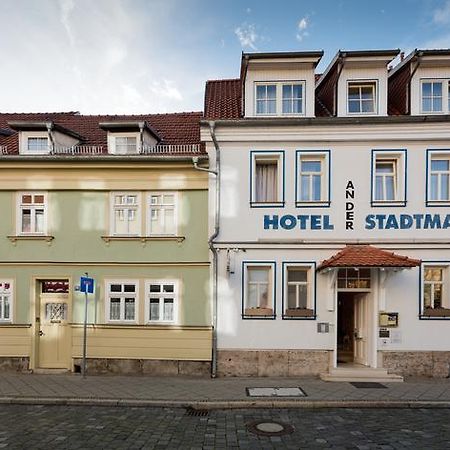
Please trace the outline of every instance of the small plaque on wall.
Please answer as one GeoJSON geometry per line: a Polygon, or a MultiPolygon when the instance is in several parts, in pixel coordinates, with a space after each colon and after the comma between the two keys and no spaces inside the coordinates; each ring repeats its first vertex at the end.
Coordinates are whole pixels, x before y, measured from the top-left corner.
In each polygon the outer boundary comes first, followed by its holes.
{"type": "Polygon", "coordinates": [[[400,315],[396,312],[381,312],[379,315],[379,326],[382,327],[398,327],[399,320],[398,316],[400,315]]]}

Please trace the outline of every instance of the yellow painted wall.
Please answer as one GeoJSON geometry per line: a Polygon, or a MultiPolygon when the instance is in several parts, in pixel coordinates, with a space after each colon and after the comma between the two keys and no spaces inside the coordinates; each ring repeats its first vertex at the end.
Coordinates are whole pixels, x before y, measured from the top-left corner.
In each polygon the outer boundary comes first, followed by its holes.
{"type": "MultiPolygon", "coordinates": [[[[87,358],[162,359],[191,360],[211,361],[211,345],[212,334],[211,329],[204,327],[176,327],[160,328],[115,326],[97,326],[88,328],[87,353],[87,358]]],[[[83,330],[82,326],[73,326],[72,356],[77,358],[82,356],[83,330]]]]}
{"type": "Polygon", "coordinates": [[[31,350],[31,327],[27,326],[0,326],[1,333],[0,346],[0,355],[3,357],[23,357],[30,356],[31,350]]]}

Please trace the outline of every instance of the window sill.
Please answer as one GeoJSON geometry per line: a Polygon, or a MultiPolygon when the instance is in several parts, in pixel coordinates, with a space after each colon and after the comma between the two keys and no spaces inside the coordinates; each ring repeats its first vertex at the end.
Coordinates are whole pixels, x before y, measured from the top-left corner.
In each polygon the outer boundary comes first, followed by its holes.
{"type": "Polygon", "coordinates": [[[299,308],[297,309],[288,309],[286,310],[284,316],[283,314],[283,319],[315,319],[315,311],[311,309],[299,308]]]}
{"type": "Polygon", "coordinates": [[[272,308],[246,308],[243,314],[243,318],[268,318],[270,319],[275,318],[274,311],[272,308]]]}
{"type": "Polygon", "coordinates": [[[429,200],[426,202],[426,206],[429,207],[449,207],[450,205],[450,200],[445,200],[439,201],[433,200],[429,200]]]}
{"type": "Polygon", "coordinates": [[[250,207],[253,208],[281,208],[285,206],[285,202],[284,201],[276,202],[252,202],[254,201],[250,202],[250,207]]]}
{"type": "Polygon", "coordinates": [[[102,240],[109,246],[110,242],[118,241],[133,242],[131,241],[141,242],[145,246],[147,242],[170,241],[174,241],[180,244],[185,240],[185,236],[175,236],[169,235],[171,236],[101,236],[102,240]]]}
{"type": "Polygon", "coordinates": [[[407,203],[406,200],[385,201],[375,201],[371,200],[371,206],[374,207],[405,207],[407,203]]]}
{"type": "Polygon", "coordinates": [[[6,237],[15,245],[16,245],[17,241],[46,241],[49,246],[54,239],[54,236],[46,235],[11,235],[6,237]]]}
{"type": "Polygon", "coordinates": [[[450,308],[437,308],[435,309],[431,308],[427,308],[422,312],[421,317],[424,318],[445,318],[450,319],[450,308]]]}
{"type": "Polygon", "coordinates": [[[331,202],[329,201],[317,201],[311,202],[301,201],[297,201],[295,205],[298,208],[311,208],[330,207],[331,202]]]}

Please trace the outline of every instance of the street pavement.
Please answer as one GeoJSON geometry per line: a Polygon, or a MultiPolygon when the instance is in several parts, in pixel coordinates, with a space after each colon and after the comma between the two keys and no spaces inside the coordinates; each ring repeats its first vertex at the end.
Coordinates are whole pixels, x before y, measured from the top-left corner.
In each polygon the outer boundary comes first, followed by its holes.
{"type": "Polygon", "coordinates": [[[296,378],[198,378],[176,377],[114,376],[89,376],[85,379],[75,374],[44,375],[30,374],[0,373],[0,404],[16,403],[41,404],[84,404],[138,406],[187,406],[215,408],[264,407],[389,407],[450,407],[450,379],[408,379],[402,383],[382,383],[387,388],[357,388],[348,382],[325,382],[317,378],[310,377],[296,378]],[[253,387],[301,387],[307,396],[300,398],[280,397],[274,398],[248,397],[246,389],[253,387]]]}
{"type": "Polygon", "coordinates": [[[234,409],[205,411],[203,415],[190,415],[190,410],[178,408],[117,407],[34,405],[0,405],[0,448],[17,449],[202,449],[345,449],[367,450],[372,449],[450,449],[450,409],[297,409],[234,409]],[[282,436],[263,436],[255,434],[248,430],[248,425],[256,420],[266,422],[275,421],[293,426],[293,433],[282,436]]]}

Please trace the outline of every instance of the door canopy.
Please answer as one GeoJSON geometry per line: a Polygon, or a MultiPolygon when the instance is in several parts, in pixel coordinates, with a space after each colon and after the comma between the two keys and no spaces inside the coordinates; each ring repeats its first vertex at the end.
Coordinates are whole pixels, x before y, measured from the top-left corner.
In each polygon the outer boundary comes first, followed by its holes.
{"type": "Polygon", "coordinates": [[[349,267],[382,268],[412,268],[420,265],[421,261],[400,255],[365,244],[358,244],[356,245],[348,245],[342,250],[337,253],[330,258],[325,260],[318,266],[317,270],[322,271],[326,269],[349,267]]]}

